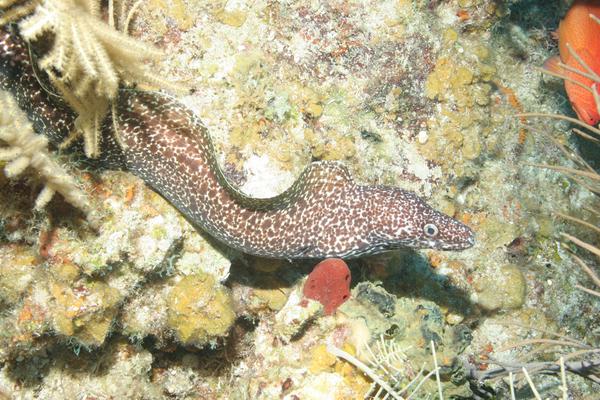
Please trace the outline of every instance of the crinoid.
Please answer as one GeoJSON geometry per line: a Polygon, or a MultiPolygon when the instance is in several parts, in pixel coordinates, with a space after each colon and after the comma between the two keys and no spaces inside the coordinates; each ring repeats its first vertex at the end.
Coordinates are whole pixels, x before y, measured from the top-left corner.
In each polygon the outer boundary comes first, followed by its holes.
{"type": "Polygon", "coordinates": [[[108,22],[102,19],[101,0],[34,0],[23,2],[12,0],[0,0],[0,7],[4,12],[0,20],[0,24],[22,19],[18,23],[21,34],[26,41],[31,42],[52,36],[51,47],[39,60],[38,65],[48,76],[52,84],[78,115],[75,124],[76,128],[66,140],[64,146],[83,135],[87,157],[97,157],[100,153],[100,125],[112,102],[116,98],[120,83],[144,83],[159,87],[178,88],[149,71],[144,62],[160,59],[162,53],[152,46],[130,37],[127,33],[132,17],[141,3],[139,0],[130,7],[128,1],[108,0],[108,22]]]}
{"type": "Polygon", "coordinates": [[[386,400],[390,399],[403,400],[408,400],[412,398],[426,381],[435,376],[437,384],[439,400],[443,400],[442,389],[434,342],[430,342],[433,360],[433,369],[424,376],[425,365],[415,375],[402,349],[392,340],[385,340],[382,335],[375,343],[373,347],[367,345],[366,349],[368,354],[366,363],[346,352],[328,343],[327,348],[330,353],[348,362],[365,374],[374,382],[364,399],[375,400],[386,400]]]}
{"type": "Polygon", "coordinates": [[[18,0],[0,0],[0,10],[2,10],[2,14],[0,14],[0,26],[19,19],[31,13],[39,3],[39,0],[32,0],[28,1],[18,0]]]}
{"type": "Polygon", "coordinates": [[[89,215],[91,211],[87,195],[78,186],[77,181],[49,156],[47,147],[48,143],[46,137],[36,134],[26,116],[18,107],[9,93],[0,90],[0,143],[6,144],[6,147],[0,147],[0,161],[5,161],[4,173],[9,179],[18,176],[28,167],[35,168],[45,185],[43,190],[39,194],[35,202],[35,208],[40,209],[48,203],[56,192],[60,193],[66,201],[89,215]]]}

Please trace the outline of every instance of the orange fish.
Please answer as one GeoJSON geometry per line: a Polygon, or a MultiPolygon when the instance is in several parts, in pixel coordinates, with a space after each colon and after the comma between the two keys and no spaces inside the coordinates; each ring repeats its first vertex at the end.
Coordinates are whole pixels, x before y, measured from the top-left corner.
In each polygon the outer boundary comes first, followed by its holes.
{"type": "MultiPolygon", "coordinates": [[[[567,46],[568,43],[572,49],[595,74],[600,75],[600,24],[591,18],[590,14],[600,18],[600,0],[577,0],[573,4],[559,25],[558,34],[560,57],[556,56],[546,62],[545,68],[574,80],[588,87],[600,92],[600,84],[575,72],[569,71],[559,66],[559,62],[580,71],[589,73],[570,52],[567,46]]],[[[596,125],[600,120],[599,110],[592,93],[587,89],[565,79],[565,89],[572,106],[580,119],[590,125],[596,125]]]]}

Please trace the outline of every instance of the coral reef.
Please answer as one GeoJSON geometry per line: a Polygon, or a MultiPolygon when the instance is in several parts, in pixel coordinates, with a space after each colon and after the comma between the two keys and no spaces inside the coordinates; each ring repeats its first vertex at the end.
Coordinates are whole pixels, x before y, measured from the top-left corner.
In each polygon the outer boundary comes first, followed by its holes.
{"type": "MultiPolygon", "coordinates": [[[[592,141],[583,146],[567,130],[569,121],[514,114],[525,112],[570,113],[559,82],[543,76],[537,68],[557,49],[551,35],[569,6],[533,0],[499,2],[488,0],[414,1],[247,2],[154,0],[133,5],[127,1],[25,1],[0,0],[2,24],[14,20],[47,67],[57,94],[79,96],[88,115],[85,153],[98,154],[95,113],[111,112],[107,101],[115,86],[137,82],[166,87],[152,79],[144,63],[152,60],[161,75],[191,88],[178,99],[197,114],[213,135],[218,160],[227,178],[251,197],[269,197],[285,190],[311,160],[337,160],[345,164],[360,183],[391,185],[414,191],[440,210],[474,228],[477,245],[461,253],[402,250],[347,262],[353,278],[349,299],[328,316],[322,304],[303,297],[303,286],[315,262],[262,259],[237,253],[203,236],[167,202],[128,172],[106,171],[86,163],[76,146],[69,155],[48,153],[45,144],[27,154],[68,165],[72,191],[84,187],[86,214],[98,222],[93,228],[75,218],[63,189],[41,210],[31,210],[37,195],[23,179],[0,178],[0,395],[39,399],[64,397],[214,399],[347,399],[408,397],[427,398],[512,398],[534,398],[533,387],[543,399],[558,396],[564,387],[574,399],[594,396],[600,307],[596,300],[597,260],[576,247],[598,251],[596,230],[564,216],[597,225],[597,181],[586,179],[597,164],[592,141]],[[103,93],[104,111],[88,98],[103,93]],[[85,22],[93,18],[107,19],[91,27],[85,22]],[[73,15],[64,15],[66,4],[75,7],[73,15]],[[72,61],[60,65],[61,50],[72,61]],[[65,29],[75,29],[79,36],[65,36],[65,29]],[[69,68],[78,79],[67,79],[69,68]]],[[[2,115],[2,132],[24,134],[29,129],[11,130],[13,120],[2,115]]],[[[38,178],[25,172],[19,178],[38,178]]]]}
{"type": "Polygon", "coordinates": [[[497,273],[488,270],[485,276],[474,278],[473,287],[475,292],[473,298],[474,302],[487,311],[514,309],[518,309],[524,304],[526,293],[526,280],[521,270],[517,265],[507,264],[499,268],[497,273]]]}

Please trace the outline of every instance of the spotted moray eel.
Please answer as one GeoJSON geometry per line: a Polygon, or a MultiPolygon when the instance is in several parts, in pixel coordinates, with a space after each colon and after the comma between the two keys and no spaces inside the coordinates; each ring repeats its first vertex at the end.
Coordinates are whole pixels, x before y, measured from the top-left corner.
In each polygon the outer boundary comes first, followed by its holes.
{"type": "MultiPolygon", "coordinates": [[[[116,119],[109,114],[103,124],[101,163],[112,168],[124,168],[138,176],[170,202],[195,225],[229,246],[246,253],[266,257],[291,259],[336,257],[348,258],[377,253],[403,247],[461,250],[474,245],[474,234],[466,225],[430,207],[414,193],[393,187],[361,185],[354,181],[344,166],[337,162],[312,162],[291,187],[280,195],[266,199],[252,198],[243,194],[228,181],[218,164],[209,134],[195,114],[175,99],[160,93],[124,89],[120,91],[116,107],[116,119]]],[[[73,129],[74,113],[41,86],[33,71],[27,47],[16,33],[5,29],[0,35],[0,87],[12,91],[21,107],[26,110],[37,131],[47,135],[52,143],[59,143],[73,129]]]]}

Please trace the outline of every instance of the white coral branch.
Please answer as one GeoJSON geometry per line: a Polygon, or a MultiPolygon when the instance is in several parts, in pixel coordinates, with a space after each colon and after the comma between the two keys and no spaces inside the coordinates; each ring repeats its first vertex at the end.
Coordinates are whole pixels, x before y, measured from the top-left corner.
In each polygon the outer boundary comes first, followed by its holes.
{"type": "Polygon", "coordinates": [[[44,33],[51,30],[55,30],[53,15],[48,12],[44,9],[40,9],[38,12],[30,16],[21,22],[20,26],[22,35],[25,37],[32,39],[36,39],[44,33]]]}
{"type": "Polygon", "coordinates": [[[183,91],[181,87],[167,81],[150,72],[144,63],[159,59],[163,53],[151,45],[142,42],[128,35],[127,28],[133,15],[142,2],[137,1],[127,10],[130,1],[108,0],[109,22],[102,20],[101,0],[32,0],[25,2],[10,0],[0,0],[0,8],[5,4],[21,3],[11,15],[5,16],[0,21],[15,21],[18,17],[32,13],[18,23],[24,40],[33,41],[48,33],[55,34],[52,46],[39,63],[40,68],[49,74],[51,82],[78,115],[76,125],[78,132],[70,137],[69,143],[76,137],[83,137],[85,153],[90,157],[97,157],[100,152],[99,146],[100,124],[118,93],[119,84],[123,82],[148,84],[157,87],[163,87],[179,92],[183,91]],[[115,19],[119,24],[122,30],[117,30],[115,19]]]}
{"type": "Polygon", "coordinates": [[[4,168],[4,172],[9,179],[20,175],[26,168],[31,167],[38,172],[45,185],[35,201],[35,208],[39,209],[45,206],[51,199],[55,192],[60,193],[66,201],[84,212],[89,216],[91,211],[90,203],[85,192],[81,190],[73,177],[66,172],[64,168],[51,158],[47,148],[48,142],[45,136],[36,134],[26,116],[17,106],[11,95],[0,90],[0,140],[9,147],[0,148],[0,160],[8,162],[4,168]]]}

